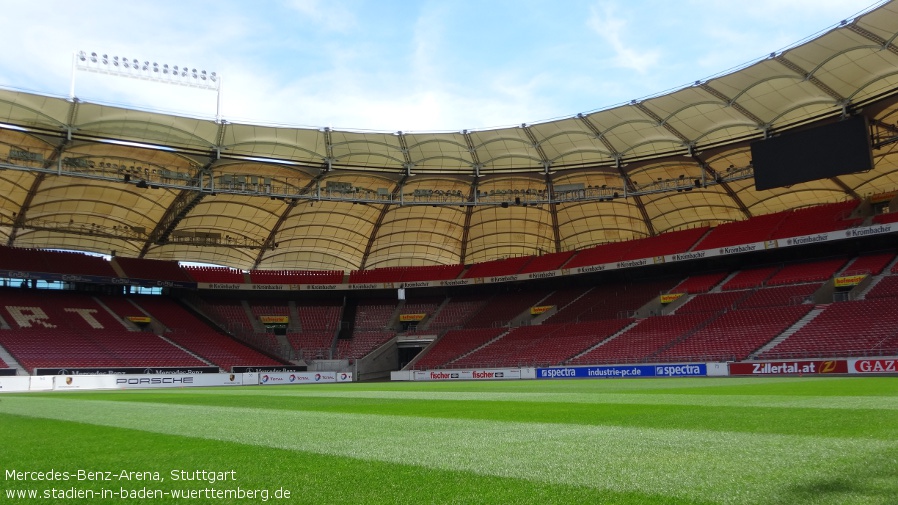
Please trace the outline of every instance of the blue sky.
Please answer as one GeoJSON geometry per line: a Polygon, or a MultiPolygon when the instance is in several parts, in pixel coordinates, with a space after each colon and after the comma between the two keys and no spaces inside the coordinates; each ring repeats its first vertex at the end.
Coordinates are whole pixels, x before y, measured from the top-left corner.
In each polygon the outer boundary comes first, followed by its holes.
{"type": "MultiPolygon", "coordinates": [[[[92,1],[8,1],[4,2],[4,43],[0,50],[0,86],[63,96],[70,92],[72,52],[82,50],[205,69],[222,74],[221,114],[231,122],[389,131],[455,131],[531,123],[596,110],[670,90],[751,62],[827,29],[874,4],[871,0],[757,0],[749,2],[633,0],[629,1],[543,0],[346,1],[342,0],[92,1]]],[[[213,92],[77,72],[75,94],[83,100],[213,118],[216,106],[213,92]]]]}

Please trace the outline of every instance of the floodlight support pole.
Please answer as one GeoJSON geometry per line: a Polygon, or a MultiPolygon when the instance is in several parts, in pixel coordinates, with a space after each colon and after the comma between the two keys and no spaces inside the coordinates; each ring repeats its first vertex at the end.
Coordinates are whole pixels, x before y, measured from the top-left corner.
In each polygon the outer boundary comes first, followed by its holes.
{"type": "Polygon", "coordinates": [[[73,51],[72,56],[72,62],[70,84],[70,100],[74,102],[75,100],[75,85],[76,67],[76,63],[77,53],[73,51]]]}

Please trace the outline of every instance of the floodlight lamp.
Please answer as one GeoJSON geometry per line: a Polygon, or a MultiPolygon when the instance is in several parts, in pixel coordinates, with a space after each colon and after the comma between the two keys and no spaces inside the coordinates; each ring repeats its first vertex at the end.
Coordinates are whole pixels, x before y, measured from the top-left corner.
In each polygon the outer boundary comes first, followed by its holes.
{"type": "Polygon", "coordinates": [[[163,67],[163,74],[166,74],[166,76],[169,72],[169,68],[168,64],[164,64],[163,67]]]}
{"type": "Polygon", "coordinates": [[[132,61],[132,65],[135,69],[138,68],[139,64],[139,63],[137,59],[133,59],[132,61]]]}
{"type": "Polygon", "coordinates": [[[113,59],[113,64],[114,66],[118,66],[119,64],[119,58],[118,56],[114,56],[113,59]]]}
{"type": "Polygon", "coordinates": [[[86,54],[84,51],[80,51],[78,55],[80,61],[86,61],[86,54]]]}
{"type": "Polygon", "coordinates": [[[202,80],[206,80],[207,78],[206,72],[204,69],[201,73],[200,77],[202,80]]]}
{"type": "Polygon", "coordinates": [[[97,54],[96,52],[92,52],[91,55],[91,62],[96,63],[97,63],[97,54]]]}
{"type": "Polygon", "coordinates": [[[108,64],[108,56],[105,54],[103,54],[102,57],[102,63],[104,64],[108,64]]]}
{"type": "Polygon", "coordinates": [[[216,72],[211,72],[210,77],[210,78],[212,82],[216,82],[216,81],[218,77],[216,72]]]}
{"type": "Polygon", "coordinates": [[[123,59],[123,64],[124,68],[130,68],[130,65],[129,60],[125,59],[124,61],[123,59]]]}

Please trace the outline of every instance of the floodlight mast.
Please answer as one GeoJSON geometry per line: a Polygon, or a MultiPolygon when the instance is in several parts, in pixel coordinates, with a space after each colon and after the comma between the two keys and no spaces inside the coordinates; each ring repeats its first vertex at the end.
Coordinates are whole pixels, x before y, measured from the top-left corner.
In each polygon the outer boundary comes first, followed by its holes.
{"type": "Polygon", "coordinates": [[[207,73],[207,71],[185,66],[161,64],[147,60],[142,62],[136,59],[92,52],[78,51],[73,53],[70,95],[71,100],[75,101],[75,77],[78,70],[96,73],[126,77],[140,80],[178,85],[207,90],[216,91],[216,121],[221,122],[220,108],[221,104],[221,76],[215,72],[207,73]]]}

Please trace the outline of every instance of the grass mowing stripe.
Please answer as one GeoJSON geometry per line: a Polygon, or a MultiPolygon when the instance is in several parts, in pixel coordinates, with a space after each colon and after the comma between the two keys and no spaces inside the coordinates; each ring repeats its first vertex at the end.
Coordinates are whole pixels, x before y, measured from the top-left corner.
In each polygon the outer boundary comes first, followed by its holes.
{"type": "Polygon", "coordinates": [[[685,430],[490,421],[309,412],[260,409],[111,402],[72,398],[41,398],[10,395],[0,402],[0,412],[169,434],[392,463],[410,464],[430,469],[468,472],[567,486],[583,486],[623,493],[636,492],[726,503],[774,503],[795,489],[825,489],[828,483],[853,483],[849,490],[837,485],[839,493],[853,492],[859,503],[879,503],[862,491],[896,485],[882,482],[897,477],[893,472],[884,476],[867,471],[871,468],[896,468],[898,442],[685,430]]]}
{"type": "MultiPolygon", "coordinates": [[[[389,415],[402,416],[477,419],[481,420],[630,426],[646,428],[676,428],[680,429],[804,435],[810,430],[819,437],[853,437],[890,440],[898,438],[894,412],[882,410],[840,410],[797,408],[745,407],[695,407],[688,405],[663,405],[639,404],[622,406],[617,404],[538,402],[528,395],[521,401],[487,401],[465,400],[461,409],[457,399],[437,400],[404,399],[401,395],[374,399],[352,395],[309,395],[308,386],[291,388],[295,395],[242,395],[208,394],[211,390],[182,391],[177,394],[161,392],[155,394],[107,393],[99,396],[93,394],[86,398],[225,407],[235,405],[252,408],[389,415]],[[865,426],[863,432],[858,434],[858,426],[865,426]]],[[[451,398],[450,392],[440,398],[451,398]]]]}
{"type": "MultiPolygon", "coordinates": [[[[310,504],[371,504],[375,503],[466,504],[508,503],[525,504],[612,503],[618,505],[708,505],[712,503],[634,492],[621,493],[581,486],[568,486],[517,479],[478,475],[467,472],[431,469],[405,464],[375,462],[344,457],[144,432],[127,429],[74,424],[69,422],[30,418],[0,414],[0,448],[0,468],[40,471],[74,471],[85,466],[92,471],[126,469],[157,472],[167,477],[171,471],[198,469],[217,471],[235,470],[237,481],[217,484],[217,489],[264,489],[269,491],[270,502],[310,504]],[[274,500],[272,490],[283,488],[291,492],[290,500],[274,500]],[[52,458],[38,463],[47,440],[52,440],[52,458]]],[[[6,481],[0,487],[0,497],[6,498],[6,490],[38,489],[42,492],[52,487],[91,489],[101,486],[90,482],[43,483],[6,481]]],[[[169,477],[165,483],[117,482],[116,487],[160,489],[204,489],[208,484],[203,482],[175,483],[169,477]]],[[[66,500],[66,503],[123,503],[120,499],[66,500]]],[[[6,500],[2,503],[13,505],[32,505],[36,500],[6,500]]],[[[261,502],[257,499],[214,502],[247,504],[261,502]]],[[[154,500],[150,503],[184,503],[184,500],[154,500]]]]}
{"type": "MultiPolygon", "coordinates": [[[[881,397],[827,396],[823,397],[755,395],[693,395],[594,393],[528,393],[462,392],[354,391],[342,391],[329,385],[320,387],[308,386],[297,386],[289,391],[264,393],[271,396],[378,399],[425,400],[466,402],[470,401],[564,403],[639,405],[686,405],[696,407],[710,406],[792,408],[842,410],[898,410],[898,397],[881,397]]],[[[231,394],[231,390],[219,390],[219,394],[231,394]]],[[[272,386],[279,388],[290,386],[272,386]]]]}

